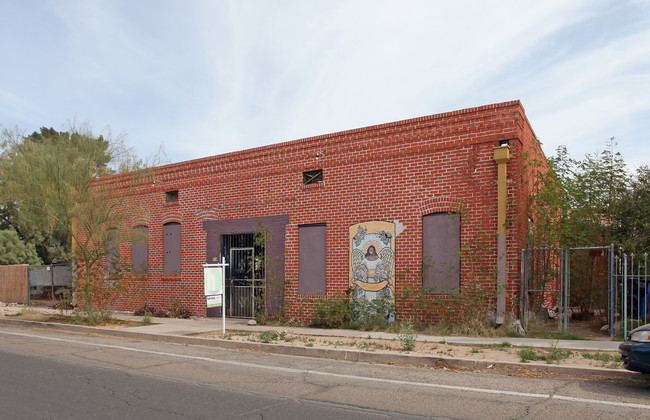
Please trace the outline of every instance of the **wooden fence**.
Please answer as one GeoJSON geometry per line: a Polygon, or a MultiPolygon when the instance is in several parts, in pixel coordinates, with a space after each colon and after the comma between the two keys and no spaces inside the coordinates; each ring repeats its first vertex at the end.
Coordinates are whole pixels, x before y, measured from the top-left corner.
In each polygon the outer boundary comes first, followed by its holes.
{"type": "Polygon", "coordinates": [[[28,265],[9,265],[5,266],[0,266],[0,301],[8,303],[17,303],[28,304],[29,300],[28,265]]]}

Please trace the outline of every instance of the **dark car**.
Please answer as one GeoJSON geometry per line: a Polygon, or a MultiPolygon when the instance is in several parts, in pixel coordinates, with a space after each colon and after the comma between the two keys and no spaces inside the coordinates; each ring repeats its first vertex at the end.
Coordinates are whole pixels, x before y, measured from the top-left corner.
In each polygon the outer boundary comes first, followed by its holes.
{"type": "Polygon", "coordinates": [[[650,324],[646,324],[629,332],[624,342],[619,345],[619,351],[623,364],[626,369],[643,373],[650,374],[650,324]]]}

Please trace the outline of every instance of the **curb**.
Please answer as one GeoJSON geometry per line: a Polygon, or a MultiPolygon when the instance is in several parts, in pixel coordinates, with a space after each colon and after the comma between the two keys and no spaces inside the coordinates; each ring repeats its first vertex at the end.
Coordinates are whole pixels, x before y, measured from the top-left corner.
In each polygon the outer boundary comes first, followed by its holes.
{"type": "Polygon", "coordinates": [[[359,350],[331,349],[325,349],[289,346],[279,344],[233,341],[222,339],[134,332],[121,329],[108,329],[86,326],[0,318],[0,325],[10,325],[36,329],[44,329],[69,332],[88,335],[95,335],[187,345],[195,345],[221,348],[231,350],[253,350],[270,354],[308,357],[325,359],[367,363],[455,369],[497,370],[500,368],[551,374],[561,374],[576,377],[588,378],[599,377],[626,379],[641,378],[641,374],[625,370],[617,370],[588,367],[575,367],[549,364],[509,362],[465,359],[390,353],[378,353],[359,350]]]}

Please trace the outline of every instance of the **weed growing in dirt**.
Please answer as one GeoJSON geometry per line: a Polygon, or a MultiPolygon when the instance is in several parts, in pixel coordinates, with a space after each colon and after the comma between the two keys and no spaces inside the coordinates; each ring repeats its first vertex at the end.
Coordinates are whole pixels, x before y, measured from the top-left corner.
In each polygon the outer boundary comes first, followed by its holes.
{"type": "Polygon", "coordinates": [[[585,338],[577,334],[568,331],[562,330],[564,331],[551,330],[544,328],[535,327],[530,329],[527,333],[526,336],[533,338],[537,338],[557,340],[584,340],[585,338]]]}
{"type": "Polygon", "coordinates": [[[535,361],[539,360],[539,357],[532,347],[528,346],[524,346],[517,352],[518,354],[521,358],[521,362],[523,363],[527,363],[530,361],[535,361]]]}
{"type": "Polygon", "coordinates": [[[403,324],[404,329],[404,333],[397,336],[401,343],[402,350],[407,351],[411,351],[415,349],[417,341],[417,336],[414,332],[414,328],[412,324],[408,323],[403,324]]]}
{"type": "Polygon", "coordinates": [[[508,342],[504,342],[502,343],[498,343],[486,345],[482,346],[488,349],[491,349],[503,351],[507,351],[512,348],[512,344],[508,342]]]}
{"type": "Polygon", "coordinates": [[[526,363],[530,361],[535,361],[544,360],[548,364],[556,363],[558,365],[560,361],[572,356],[572,352],[569,350],[562,349],[555,347],[545,350],[536,351],[531,346],[524,346],[517,353],[521,358],[521,363],[526,363]]]}
{"type": "Polygon", "coordinates": [[[271,343],[277,340],[279,335],[275,332],[271,331],[264,331],[259,334],[260,341],[263,343],[271,343]]]}
{"type": "Polygon", "coordinates": [[[620,355],[614,355],[607,353],[592,353],[584,352],[580,355],[586,359],[593,360],[599,362],[602,367],[615,368],[620,367],[621,359],[620,355]]]}
{"type": "Polygon", "coordinates": [[[553,364],[551,363],[559,364],[560,361],[565,359],[571,356],[572,352],[569,350],[561,349],[554,347],[549,350],[547,354],[543,356],[543,358],[547,364],[553,364]]]}
{"type": "Polygon", "coordinates": [[[297,338],[303,343],[305,347],[313,347],[316,340],[313,338],[305,336],[301,336],[297,338]]]}
{"type": "Polygon", "coordinates": [[[5,316],[20,317],[27,319],[39,319],[43,318],[43,315],[38,311],[31,309],[22,309],[20,312],[5,316]]]}
{"type": "Polygon", "coordinates": [[[360,350],[369,351],[375,351],[375,348],[372,343],[364,342],[362,343],[361,343],[357,346],[360,350]]]}

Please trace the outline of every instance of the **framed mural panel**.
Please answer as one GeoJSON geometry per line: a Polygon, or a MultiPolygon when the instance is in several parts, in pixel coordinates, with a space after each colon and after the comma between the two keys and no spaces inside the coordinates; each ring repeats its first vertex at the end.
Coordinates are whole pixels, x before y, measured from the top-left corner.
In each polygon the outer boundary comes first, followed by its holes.
{"type": "Polygon", "coordinates": [[[350,286],[353,290],[353,297],[355,301],[370,301],[380,298],[389,298],[394,305],[395,287],[395,224],[391,222],[375,221],[369,221],[350,226],[349,231],[350,257],[350,286]]]}

